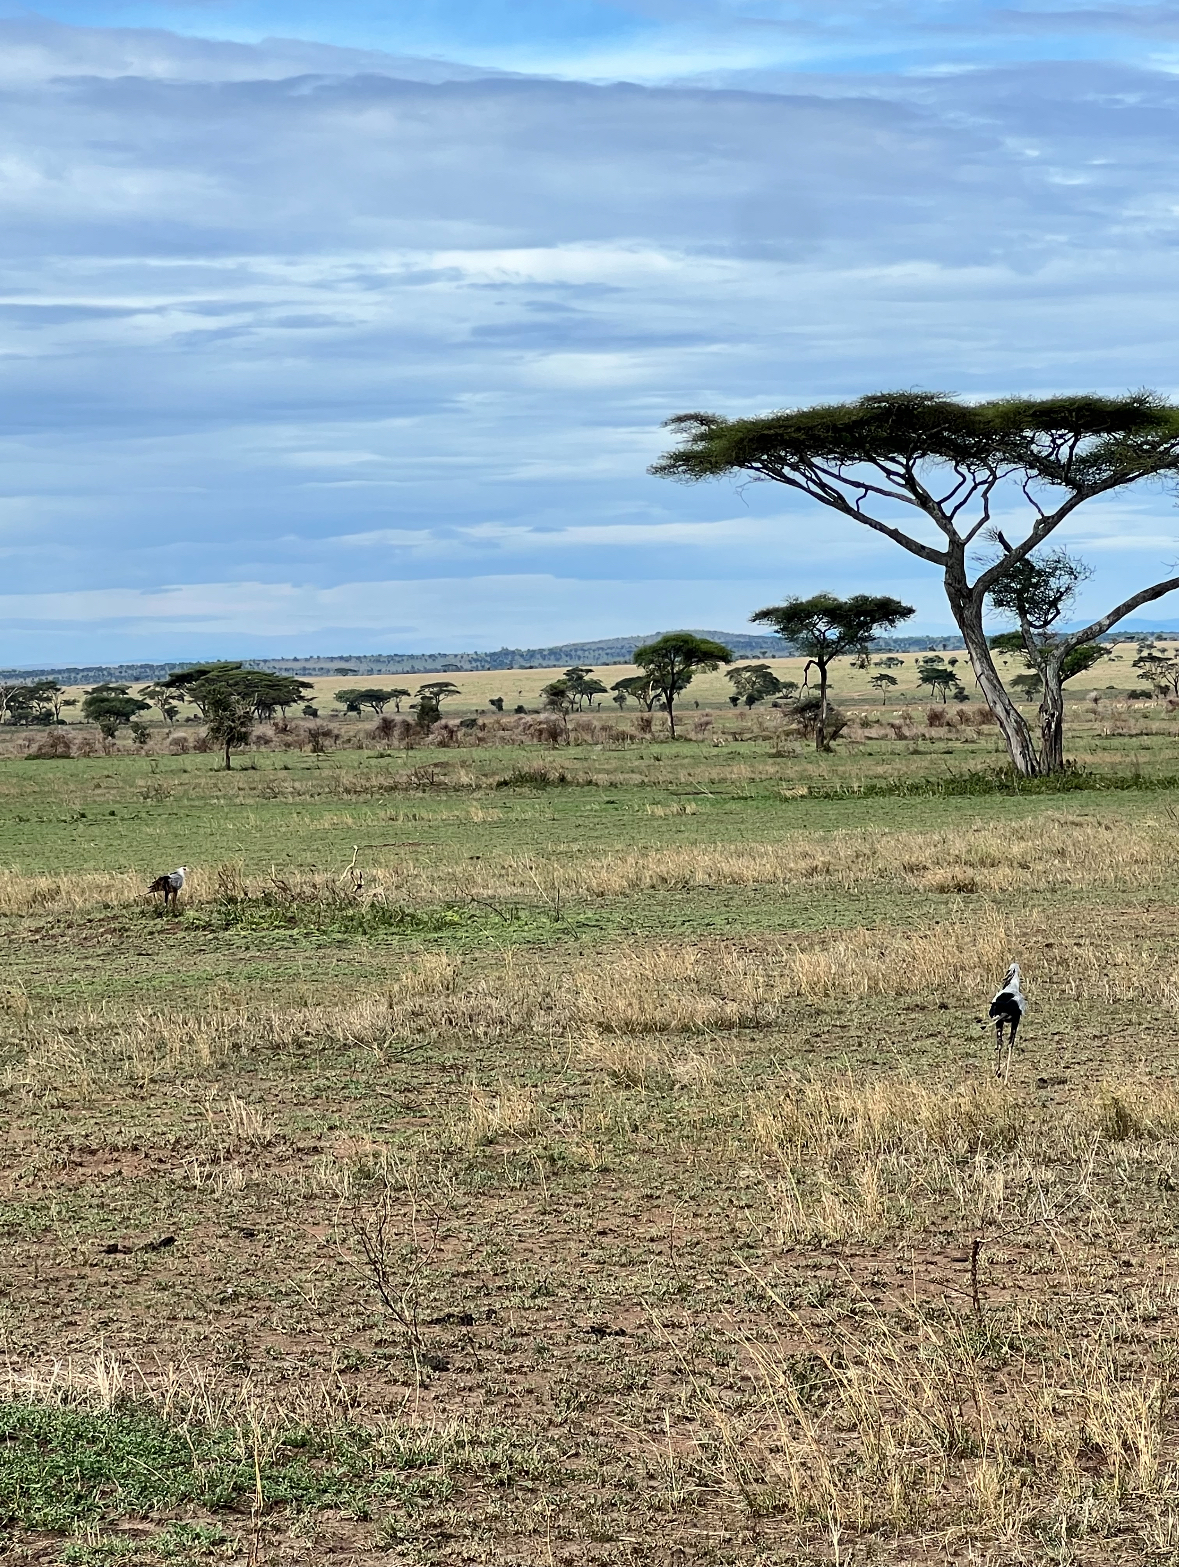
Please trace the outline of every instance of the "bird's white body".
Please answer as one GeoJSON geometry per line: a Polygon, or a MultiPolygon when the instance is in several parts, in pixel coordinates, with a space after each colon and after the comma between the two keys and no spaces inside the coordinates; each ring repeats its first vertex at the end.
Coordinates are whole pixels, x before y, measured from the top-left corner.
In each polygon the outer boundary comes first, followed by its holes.
{"type": "Polygon", "coordinates": [[[185,883],[187,867],[180,867],[169,874],[168,880],[173,890],[177,892],[182,889],[185,883]]]}

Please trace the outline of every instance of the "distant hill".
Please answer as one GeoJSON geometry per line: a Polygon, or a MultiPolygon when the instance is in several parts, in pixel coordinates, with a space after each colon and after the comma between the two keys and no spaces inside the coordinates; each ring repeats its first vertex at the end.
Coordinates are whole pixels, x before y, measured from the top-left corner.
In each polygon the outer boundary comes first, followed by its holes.
{"type": "MultiPolygon", "coordinates": [[[[630,663],[636,648],[664,633],[655,633],[568,643],[548,647],[475,652],[407,654],[349,654],[287,659],[245,659],[246,667],[305,677],[446,673],[473,671],[566,667],[577,663],[596,667],[630,663]]],[[[50,677],[65,685],[91,685],[106,681],[135,684],[157,681],[196,662],[192,659],[178,662],[124,664],[104,666],[61,666],[0,670],[0,682],[50,677]]],[[[778,636],[703,630],[695,632],[727,645],[739,659],[786,657],[794,650],[778,636]]],[[[911,636],[882,638],[874,645],[881,651],[952,651],[964,648],[960,636],[911,636]]]]}

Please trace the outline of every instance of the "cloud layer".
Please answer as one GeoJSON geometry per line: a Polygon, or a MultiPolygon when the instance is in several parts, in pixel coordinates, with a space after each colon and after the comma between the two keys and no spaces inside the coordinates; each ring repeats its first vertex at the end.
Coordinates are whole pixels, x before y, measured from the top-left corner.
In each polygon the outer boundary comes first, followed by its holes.
{"type": "MultiPolygon", "coordinates": [[[[768,595],[888,580],[930,627],[947,622],[935,579],[925,568],[768,488],[683,490],[645,477],[667,414],[698,406],[731,413],[903,384],[974,393],[1149,385],[1176,390],[1179,77],[1135,64],[1006,63],[961,74],[738,72],[661,86],[552,80],[283,40],[251,44],[24,20],[0,24],[0,397],[0,555],[6,572],[0,662],[294,649],[451,648],[612,634],[657,621],[735,626],[768,595]]],[[[1084,529],[1101,603],[1179,552],[1172,501],[1156,494],[1102,511],[1084,529]]],[[[948,8],[928,6],[897,22],[930,30],[948,8]]],[[[780,6],[774,26],[819,25],[780,6]]]]}

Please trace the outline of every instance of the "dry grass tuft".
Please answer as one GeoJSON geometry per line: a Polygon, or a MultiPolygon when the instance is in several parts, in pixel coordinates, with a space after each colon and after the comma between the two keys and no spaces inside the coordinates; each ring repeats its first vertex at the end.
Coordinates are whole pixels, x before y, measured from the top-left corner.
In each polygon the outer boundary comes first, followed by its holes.
{"type": "Polygon", "coordinates": [[[465,1113],[455,1129],[454,1141],[470,1150],[507,1139],[527,1139],[548,1126],[548,1120],[537,1089],[502,1084],[492,1090],[471,1086],[465,1113]]]}
{"type": "Polygon", "coordinates": [[[1065,1352],[1064,1361],[1020,1354],[1016,1336],[999,1341],[985,1322],[913,1312],[876,1319],[868,1335],[834,1326],[826,1343],[799,1354],[778,1340],[765,1343],[737,1335],[756,1392],[737,1416],[706,1397],[701,1402],[714,1434],[706,1446],[715,1476],[757,1509],[818,1521],[829,1531],[964,1529],[971,1534],[1048,1539],[1111,1535],[1175,1496],[1179,1466],[1170,1448],[1164,1412],[1173,1377],[1162,1359],[1131,1366],[1110,1332],[1065,1352]]]}

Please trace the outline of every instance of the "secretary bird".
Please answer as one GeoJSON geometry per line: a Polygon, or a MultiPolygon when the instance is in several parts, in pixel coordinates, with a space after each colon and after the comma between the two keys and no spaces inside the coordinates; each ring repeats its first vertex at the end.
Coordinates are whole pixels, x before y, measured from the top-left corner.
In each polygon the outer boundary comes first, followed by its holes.
{"type": "Polygon", "coordinates": [[[1013,963],[1007,972],[1002,986],[990,1004],[989,1017],[994,1020],[996,1031],[996,1075],[1006,1082],[1010,1072],[1014,1043],[1020,1022],[1027,1006],[1027,1001],[1021,990],[1021,977],[1018,963],[1013,963]],[[1004,1064],[1004,1028],[1007,1024],[1006,1058],[1004,1064]]]}
{"type": "Polygon", "coordinates": [[[174,911],[176,910],[178,895],[185,883],[187,868],[181,867],[169,873],[159,876],[153,881],[148,890],[148,894],[163,893],[163,909],[166,913],[170,899],[174,911]]]}

